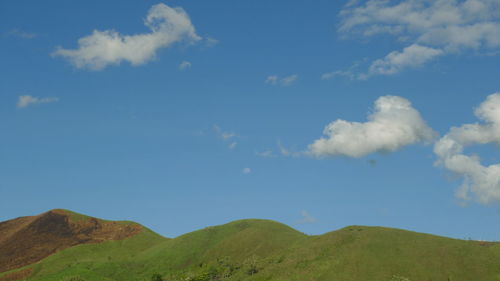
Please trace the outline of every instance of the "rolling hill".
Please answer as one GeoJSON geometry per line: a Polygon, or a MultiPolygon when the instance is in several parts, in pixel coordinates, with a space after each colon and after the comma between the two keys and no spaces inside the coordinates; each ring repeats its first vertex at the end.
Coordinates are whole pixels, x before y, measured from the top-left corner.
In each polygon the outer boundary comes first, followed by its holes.
{"type": "Polygon", "coordinates": [[[69,280],[104,281],[151,280],[154,275],[165,280],[186,280],[197,281],[220,280],[294,280],[391,281],[407,280],[416,281],[500,281],[500,243],[460,240],[403,230],[379,227],[351,226],[321,235],[309,236],[275,221],[252,219],[235,221],[224,225],[209,227],[171,239],[163,237],[137,224],[126,222],[114,222],[101,220],[62,210],[54,210],[35,217],[25,217],[1,223],[0,228],[0,280],[69,280]],[[9,241],[16,241],[17,245],[24,241],[25,247],[12,247],[9,241]],[[14,255],[16,262],[7,262],[14,255]],[[21,233],[31,233],[27,237],[21,233]]]}

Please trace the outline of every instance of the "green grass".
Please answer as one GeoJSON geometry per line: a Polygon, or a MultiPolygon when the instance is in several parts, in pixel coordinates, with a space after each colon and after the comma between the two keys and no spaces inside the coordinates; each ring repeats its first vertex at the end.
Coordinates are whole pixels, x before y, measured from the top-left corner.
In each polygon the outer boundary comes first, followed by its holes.
{"type": "Polygon", "coordinates": [[[460,240],[395,229],[376,227],[352,226],[317,236],[308,236],[280,223],[266,220],[241,220],[218,226],[210,227],[189,233],[173,239],[164,238],[147,229],[126,240],[76,246],[62,251],[46,258],[32,267],[34,272],[27,280],[46,281],[63,280],[68,277],[79,276],[88,281],[122,281],[149,280],[153,273],[159,273],[168,280],[179,280],[188,276],[208,276],[214,272],[220,275],[231,273],[225,280],[263,280],[369,281],[386,281],[397,280],[395,276],[405,277],[412,281],[500,281],[500,244],[460,240]]]}

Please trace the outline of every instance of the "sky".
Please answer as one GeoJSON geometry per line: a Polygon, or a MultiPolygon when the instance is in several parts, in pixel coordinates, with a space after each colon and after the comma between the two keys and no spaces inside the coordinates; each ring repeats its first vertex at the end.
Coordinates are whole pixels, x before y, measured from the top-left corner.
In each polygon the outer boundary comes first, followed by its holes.
{"type": "Polygon", "coordinates": [[[463,239],[500,241],[500,0],[303,1],[295,0],[255,1],[119,1],[5,0],[0,5],[0,221],[62,208],[106,219],[136,221],[169,238],[199,229],[245,218],[275,219],[307,234],[317,235],[351,225],[387,226],[463,239]]]}

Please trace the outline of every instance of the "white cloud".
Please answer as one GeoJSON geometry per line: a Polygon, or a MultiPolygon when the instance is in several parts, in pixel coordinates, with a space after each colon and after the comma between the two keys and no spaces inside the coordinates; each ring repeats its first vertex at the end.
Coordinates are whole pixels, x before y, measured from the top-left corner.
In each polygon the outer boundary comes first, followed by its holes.
{"type": "Polygon", "coordinates": [[[500,93],[491,94],[475,111],[475,115],[484,123],[465,124],[459,127],[452,127],[448,133],[435,144],[434,151],[439,157],[437,164],[452,172],[457,174],[463,177],[463,184],[456,192],[457,197],[464,200],[469,200],[473,199],[483,204],[487,204],[495,202],[500,202],[500,164],[494,164],[487,166],[481,164],[480,159],[477,155],[464,155],[464,149],[467,145],[493,143],[500,146],[500,93]]]}
{"type": "Polygon", "coordinates": [[[307,211],[303,210],[302,209],[301,214],[302,218],[297,222],[300,224],[307,224],[316,223],[317,221],[317,219],[310,215],[307,211]]]}
{"type": "Polygon", "coordinates": [[[356,77],[356,75],[351,71],[343,71],[337,70],[339,71],[335,71],[322,74],[321,77],[322,80],[327,80],[331,79],[335,77],[342,76],[349,78],[350,80],[354,80],[356,77]]]}
{"type": "Polygon", "coordinates": [[[225,140],[228,140],[232,138],[233,138],[238,136],[234,133],[230,132],[221,132],[220,136],[225,140]]]}
{"type": "Polygon", "coordinates": [[[243,174],[250,174],[252,172],[251,168],[244,168],[242,171],[243,174]]]}
{"type": "Polygon", "coordinates": [[[196,34],[195,29],[187,13],[180,7],[173,8],[161,3],[151,7],[146,18],[144,24],[152,31],[149,33],[130,35],[122,35],[113,30],[108,30],[104,31],[94,30],[91,35],[83,37],[78,40],[79,49],[65,49],[60,47],[51,55],[65,58],[78,68],[88,68],[92,70],[99,70],[111,65],[115,65],[119,64],[123,61],[129,61],[133,66],[143,64],[154,58],[158,49],[168,47],[177,42],[185,41],[188,42],[195,42],[202,39],[196,34]]]}
{"type": "Polygon", "coordinates": [[[17,108],[25,108],[29,106],[38,104],[51,103],[59,101],[59,98],[55,97],[48,97],[42,98],[34,97],[30,95],[24,95],[19,97],[17,104],[17,108]]]}
{"type": "Polygon", "coordinates": [[[389,34],[395,36],[399,41],[411,43],[402,51],[393,51],[383,59],[375,60],[372,64],[368,73],[360,76],[362,79],[376,74],[388,75],[398,73],[406,68],[424,64],[440,55],[456,53],[471,49],[482,51],[500,48],[500,0],[467,0],[463,1],[451,0],[440,0],[436,1],[424,0],[405,0],[396,2],[384,0],[370,0],[365,2],[355,1],[350,1],[342,10],[339,15],[341,20],[338,30],[341,34],[358,34],[364,37],[369,37],[381,34],[389,34]],[[414,59],[414,63],[398,63],[397,60],[410,61],[414,59]]]}
{"type": "Polygon", "coordinates": [[[238,143],[236,142],[231,142],[228,146],[229,149],[232,149],[236,148],[236,147],[238,143]]]}
{"type": "Polygon", "coordinates": [[[425,122],[418,111],[412,107],[410,102],[406,99],[396,96],[382,96],[376,100],[375,105],[374,113],[368,116],[368,121],[363,123],[357,122],[351,122],[339,119],[327,125],[323,132],[326,136],[319,139],[310,144],[308,148],[308,154],[318,157],[327,156],[336,156],[340,155],[352,157],[361,157],[374,152],[395,151],[404,146],[420,142],[432,141],[436,134],[425,122]]]}
{"type": "Polygon", "coordinates": [[[378,74],[389,75],[398,73],[404,69],[410,67],[416,67],[422,65],[438,56],[443,54],[443,51],[439,49],[435,49],[414,44],[404,48],[402,52],[394,51],[388,54],[385,58],[376,60],[372,63],[369,69],[368,75],[374,75],[378,74]]]}
{"type": "Polygon", "coordinates": [[[292,74],[294,75],[290,75],[283,78],[280,78],[276,75],[271,75],[266,78],[265,83],[273,85],[289,86],[293,84],[298,78],[299,76],[296,74],[292,74]]]}
{"type": "Polygon", "coordinates": [[[293,84],[298,78],[298,76],[297,74],[293,74],[293,75],[288,76],[281,79],[280,81],[283,86],[289,86],[293,84]]]}
{"type": "Polygon", "coordinates": [[[271,75],[266,78],[265,83],[271,84],[272,85],[276,85],[278,83],[278,79],[279,79],[277,75],[271,75]]]}
{"type": "Polygon", "coordinates": [[[179,64],[179,69],[181,70],[185,70],[191,68],[192,64],[191,62],[187,61],[182,61],[180,65],[179,64]]]}

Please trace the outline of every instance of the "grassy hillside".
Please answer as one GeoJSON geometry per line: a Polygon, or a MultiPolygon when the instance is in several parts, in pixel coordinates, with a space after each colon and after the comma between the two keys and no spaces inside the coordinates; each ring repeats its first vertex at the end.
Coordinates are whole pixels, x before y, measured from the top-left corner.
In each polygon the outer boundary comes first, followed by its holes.
{"type": "Polygon", "coordinates": [[[352,226],[318,236],[308,236],[280,223],[266,220],[241,220],[219,226],[209,227],[171,239],[164,238],[146,229],[133,237],[118,241],[109,241],[98,244],[85,244],[66,249],[48,257],[36,264],[12,271],[6,274],[21,270],[32,270],[26,280],[68,280],[72,277],[79,277],[87,281],[98,280],[120,281],[151,280],[151,276],[156,273],[166,280],[186,280],[197,281],[220,280],[293,280],[392,281],[408,280],[417,281],[500,281],[500,244],[460,240],[401,230],[377,227],[352,226]]]}

